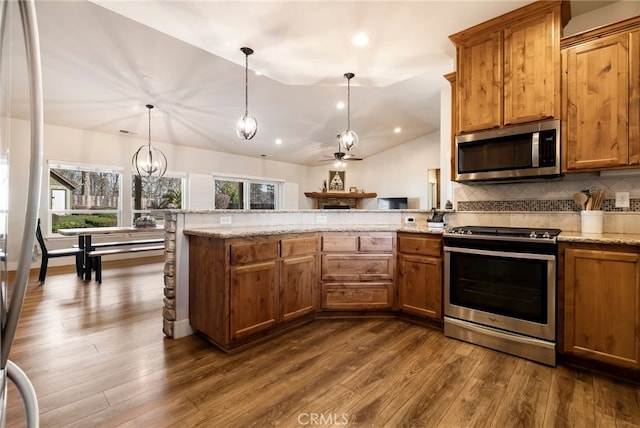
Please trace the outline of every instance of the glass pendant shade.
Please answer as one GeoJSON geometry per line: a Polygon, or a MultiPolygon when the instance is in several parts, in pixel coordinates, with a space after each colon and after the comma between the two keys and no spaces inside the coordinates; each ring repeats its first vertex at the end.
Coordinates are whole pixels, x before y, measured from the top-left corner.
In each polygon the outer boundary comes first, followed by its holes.
{"type": "Polygon", "coordinates": [[[358,138],[357,134],[353,131],[348,129],[342,133],[339,138],[340,144],[344,149],[348,151],[355,146],[358,142],[358,138]]]}
{"type": "Polygon", "coordinates": [[[239,138],[242,138],[246,140],[252,139],[255,135],[257,131],[258,124],[256,119],[252,116],[245,114],[238,121],[236,125],[236,132],[239,138]]]}
{"type": "Polygon", "coordinates": [[[162,151],[156,148],[151,145],[151,110],[154,106],[149,104],[145,106],[149,109],[149,135],[148,144],[140,147],[135,153],[132,159],[132,164],[135,175],[136,175],[142,178],[160,178],[166,173],[167,167],[167,161],[165,156],[162,151]]]}
{"type": "Polygon", "coordinates": [[[245,55],[245,113],[238,121],[236,125],[236,133],[238,137],[248,141],[256,135],[258,125],[256,119],[252,116],[248,114],[248,56],[255,52],[250,48],[246,47],[242,47],[241,50],[245,55]]]}
{"type": "Polygon", "coordinates": [[[352,73],[345,73],[343,77],[347,78],[348,86],[347,111],[347,128],[344,132],[339,135],[339,142],[341,147],[348,151],[357,145],[358,141],[358,136],[350,127],[350,80],[356,76],[352,73]]]}

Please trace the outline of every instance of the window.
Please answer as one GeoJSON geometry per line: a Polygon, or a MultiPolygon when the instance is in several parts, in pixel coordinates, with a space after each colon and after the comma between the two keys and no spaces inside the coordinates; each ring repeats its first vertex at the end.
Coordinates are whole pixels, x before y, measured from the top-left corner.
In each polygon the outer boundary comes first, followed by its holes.
{"type": "Polygon", "coordinates": [[[100,167],[88,167],[73,165],[59,165],[49,164],[49,202],[48,207],[51,218],[51,232],[56,233],[59,228],[67,228],[102,227],[118,226],[121,222],[121,181],[122,173],[112,168],[100,167]]]}
{"type": "MultiPolygon", "coordinates": [[[[132,192],[131,190],[133,219],[140,217],[142,215],[151,215],[151,210],[172,209],[178,209],[183,208],[184,202],[183,197],[184,193],[184,178],[176,176],[164,176],[159,179],[146,180],[134,175],[132,178],[132,192]]],[[[155,216],[158,224],[162,224],[164,220],[163,214],[156,214],[155,216]]]]}
{"type": "Polygon", "coordinates": [[[280,204],[279,200],[283,183],[282,181],[254,178],[242,178],[214,176],[215,190],[215,196],[214,209],[248,209],[271,210],[279,209],[280,204]]]}

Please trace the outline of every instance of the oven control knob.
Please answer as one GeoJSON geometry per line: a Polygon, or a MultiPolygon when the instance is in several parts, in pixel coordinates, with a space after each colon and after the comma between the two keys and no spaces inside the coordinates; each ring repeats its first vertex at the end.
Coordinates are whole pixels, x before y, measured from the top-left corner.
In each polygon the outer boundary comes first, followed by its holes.
{"type": "Polygon", "coordinates": [[[543,237],[544,238],[545,238],[549,239],[550,237],[550,236],[549,232],[544,232],[543,237]]]}
{"type": "Polygon", "coordinates": [[[531,236],[529,237],[533,239],[537,238],[537,235],[535,231],[532,231],[529,236],[531,236]]]}
{"type": "Polygon", "coordinates": [[[471,235],[472,233],[471,229],[470,231],[469,229],[466,233],[468,234],[466,235],[471,235]]]}

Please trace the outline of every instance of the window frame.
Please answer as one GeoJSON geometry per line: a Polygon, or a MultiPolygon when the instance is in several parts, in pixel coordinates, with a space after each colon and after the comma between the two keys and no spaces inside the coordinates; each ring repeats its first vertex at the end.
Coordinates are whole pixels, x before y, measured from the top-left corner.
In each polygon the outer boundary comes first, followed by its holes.
{"type": "Polygon", "coordinates": [[[222,209],[216,207],[215,199],[216,191],[216,181],[232,181],[242,183],[243,189],[243,208],[236,210],[239,211],[246,211],[265,210],[264,208],[256,209],[251,209],[250,192],[251,184],[257,184],[261,185],[265,184],[274,186],[274,207],[272,211],[280,210],[283,205],[284,191],[285,180],[276,178],[262,177],[241,175],[220,173],[212,173],[213,183],[213,209],[222,209]]]}
{"type": "MultiPolygon", "coordinates": [[[[181,183],[181,203],[180,208],[175,209],[185,209],[188,186],[187,173],[172,172],[168,172],[163,175],[163,178],[180,179],[181,183]]],[[[131,202],[130,206],[131,220],[135,219],[137,214],[146,215],[151,215],[152,212],[161,212],[167,209],[150,209],[138,210],[134,209],[133,181],[135,178],[135,173],[132,169],[131,174],[130,192],[129,197],[131,202]]],[[[158,225],[162,223],[162,221],[158,221],[158,225]]]]}
{"type": "Polygon", "coordinates": [[[48,223],[47,232],[48,236],[62,237],[57,232],[53,232],[53,214],[95,214],[97,210],[100,214],[116,214],[117,222],[117,226],[121,226],[123,221],[123,190],[124,168],[116,166],[108,165],[87,164],[79,162],[59,161],[50,160],[47,162],[46,183],[46,206],[48,223]],[[77,210],[71,209],[65,210],[53,209],[51,202],[52,193],[51,178],[51,169],[62,169],[82,171],[86,172],[109,173],[118,175],[118,209],[92,210],[88,209],[82,210],[77,210]]]}

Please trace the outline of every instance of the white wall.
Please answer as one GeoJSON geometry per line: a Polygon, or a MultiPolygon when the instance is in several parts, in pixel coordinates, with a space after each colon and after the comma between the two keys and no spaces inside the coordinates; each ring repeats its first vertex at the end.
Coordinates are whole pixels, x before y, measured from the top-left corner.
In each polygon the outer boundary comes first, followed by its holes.
{"type": "MultiPolygon", "coordinates": [[[[345,188],[356,187],[367,192],[375,192],[380,197],[409,197],[409,209],[428,209],[427,200],[428,170],[440,167],[440,132],[436,131],[363,160],[355,162],[347,162],[345,181],[345,188]]],[[[323,180],[328,180],[328,171],[337,169],[330,163],[325,166],[309,168],[309,173],[306,181],[309,185],[306,191],[318,191],[322,188],[323,180]]],[[[377,199],[363,199],[363,209],[377,209],[377,199]]],[[[301,208],[313,208],[312,200],[308,199],[306,205],[301,204],[301,208]]],[[[359,144],[366,144],[361,141],[359,144]]]]}

